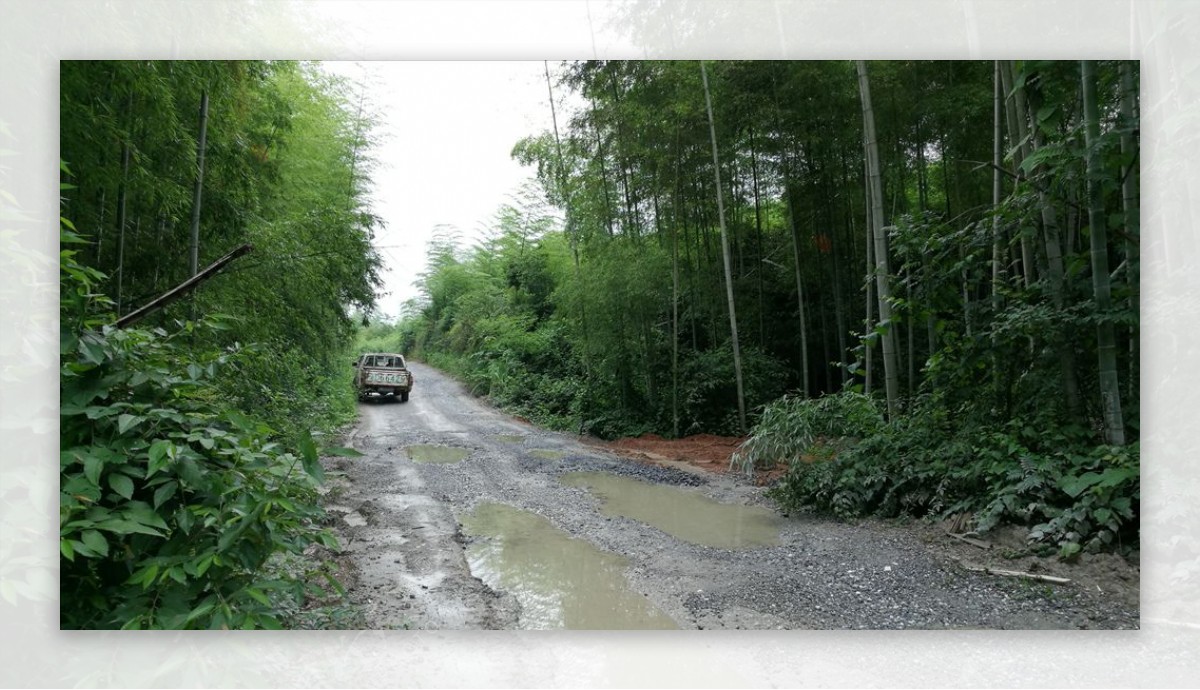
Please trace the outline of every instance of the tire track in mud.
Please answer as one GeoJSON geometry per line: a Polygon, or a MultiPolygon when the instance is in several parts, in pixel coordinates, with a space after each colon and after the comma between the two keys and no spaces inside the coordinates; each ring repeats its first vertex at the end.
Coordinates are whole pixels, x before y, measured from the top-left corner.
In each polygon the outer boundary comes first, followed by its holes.
{"type": "Polygon", "coordinates": [[[683,628],[1137,628],[1137,607],[1065,586],[1050,592],[1019,582],[966,572],[931,551],[915,531],[879,523],[845,524],[797,516],[782,522],[777,546],[748,549],[715,548],[679,540],[643,522],[603,513],[601,500],[586,489],[562,485],[558,477],[576,471],[602,472],[661,485],[688,487],[720,503],[769,505],[761,489],[728,475],[703,475],[621,458],[565,434],[553,433],[511,418],[469,395],[461,384],[428,367],[410,361],[417,382],[408,403],[361,403],[359,421],[345,443],[365,454],[363,458],[326,458],[328,468],[345,474],[333,478],[328,504],[352,572],[349,596],[362,609],[369,628],[504,629],[521,628],[521,605],[513,594],[494,591],[471,573],[465,551],[476,538],[465,535],[459,525],[480,503],[498,503],[536,515],[570,536],[625,559],[624,580],[630,589],[683,628]],[[444,446],[466,450],[463,460],[441,464],[413,462],[405,449],[414,445],[444,446]]]}

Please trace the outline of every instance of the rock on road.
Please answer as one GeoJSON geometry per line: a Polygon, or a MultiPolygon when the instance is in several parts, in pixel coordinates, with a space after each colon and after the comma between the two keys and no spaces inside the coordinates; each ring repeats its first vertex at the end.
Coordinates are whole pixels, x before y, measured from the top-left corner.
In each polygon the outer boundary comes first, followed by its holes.
{"type": "Polygon", "coordinates": [[[570,435],[547,431],[510,417],[471,396],[461,384],[431,367],[409,362],[417,380],[409,402],[360,403],[360,419],[344,442],[365,454],[361,457],[324,459],[334,476],[325,502],[344,550],[339,560],[349,569],[348,593],[371,629],[512,629],[529,626],[518,595],[492,589],[470,571],[467,544],[482,537],[466,537],[459,523],[483,502],[503,504],[537,515],[572,537],[627,560],[623,575],[626,586],[683,629],[1002,628],[1138,628],[1137,604],[1072,585],[1053,586],[965,571],[902,526],[870,521],[850,525],[807,516],[783,518],[776,546],[732,549],[694,544],[634,519],[604,514],[601,500],[584,488],[563,485],[558,476],[579,470],[621,475],[659,484],[679,485],[726,504],[772,506],[760,489],[732,476],[683,471],[620,458],[570,435]],[[458,463],[414,463],[406,449],[418,445],[462,448],[467,455],[458,463]]]}

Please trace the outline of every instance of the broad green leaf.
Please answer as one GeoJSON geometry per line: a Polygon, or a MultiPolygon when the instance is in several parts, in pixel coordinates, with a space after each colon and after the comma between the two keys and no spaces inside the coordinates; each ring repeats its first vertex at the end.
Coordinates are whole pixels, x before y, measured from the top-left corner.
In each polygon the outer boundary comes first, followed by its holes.
{"type": "Polygon", "coordinates": [[[123,434],[131,428],[144,421],[146,417],[127,414],[121,414],[118,418],[118,433],[123,434]]]}
{"type": "Polygon", "coordinates": [[[270,606],[270,600],[264,593],[257,589],[251,587],[244,590],[247,595],[265,606],[270,606]]]}
{"type": "Polygon", "coordinates": [[[72,540],[71,544],[76,554],[91,558],[95,558],[99,556],[99,554],[82,542],[77,540],[72,540]]]}
{"type": "Polygon", "coordinates": [[[1077,477],[1063,477],[1059,483],[1060,488],[1072,498],[1076,498],[1089,488],[1101,480],[1101,475],[1094,472],[1087,472],[1077,477]]]}
{"type": "Polygon", "coordinates": [[[256,426],[254,422],[243,414],[235,410],[230,409],[225,411],[225,416],[235,427],[244,432],[253,434],[256,430],[256,426]]]}
{"type": "Polygon", "coordinates": [[[178,485],[175,481],[170,481],[158,487],[155,492],[153,498],[153,505],[155,509],[159,508],[163,503],[173,497],[177,490],[178,485]]]}
{"type": "Polygon", "coordinates": [[[203,603],[188,614],[185,622],[189,623],[211,611],[214,606],[214,602],[210,600],[203,603]]]}
{"type": "Polygon", "coordinates": [[[149,448],[148,452],[147,479],[167,465],[167,460],[174,445],[169,440],[161,439],[154,442],[149,448]]]}
{"type": "Polygon", "coordinates": [[[89,508],[86,514],[86,518],[94,523],[98,523],[108,519],[113,516],[112,511],[102,506],[94,506],[89,508]]]}
{"type": "Polygon", "coordinates": [[[81,535],[81,541],[91,550],[101,556],[108,556],[108,542],[98,530],[85,530],[81,535]]]}
{"type": "Polygon", "coordinates": [[[145,503],[140,501],[130,502],[128,507],[122,511],[122,515],[128,519],[140,524],[165,530],[169,528],[161,516],[145,503]]]}
{"type": "Polygon", "coordinates": [[[145,525],[126,519],[110,519],[99,523],[96,525],[98,529],[120,534],[127,534],[138,533],[156,536],[163,536],[161,532],[145,525]]]}
{"type": "Polygon", "coordinates": [[[237,540],[245,531],[249,524],[249,518],[243,518],[237,522],[237,526],[226,526],[219,538],[217,547],[219,551],[224,551],[228,550],[229,546],[237,540]]]}
{"type": "Polygon", "coordinates": [[[1120,497],[1113,500],[1110,505],[1113,510],[1123,517],[1132,520],[1133,516],[1130,497],[1120,497]]]}
{"type": "Polygon", "coordinates": [[[175,514],[175,522],[184,533],[189,533],[194,523],[194,517],[191,511],[188,507],[184,506],[178,509],[175,514]]]}
{"type": "Polygon", "coordinates": [[[200,468],[195,461],[188,457],[183,457],[178,464],[178,469],[179,475],[185,485],[193,489],[201,487],[204,482],[204,475],[200,468]]]}
{"type": "Polygon", "coordinates": [[[302,454],[302,464],[306,473],[319,482],[324,481],[324,474],[315,445],[310,433],[306,430],[301,436],[298,444],[302,454]]]}
{"type": "Polygon", "coordinates": [[[200,560],[196,568],[197,574],[199,576],[203,576],[214,563],[214,555],[210,554],[209,555],[200,560]]]}
{"type": "Polygon", "coordinates": [[[1081,550],[1081,545],[1074,542],[1066,542],[1060,547],[1059,556],[1062,560],[1068,561],[1072,561],[1077,557],[1081,550]]]}
{"type": "Polygon", "coordinates": [[[109,475],[108,481],[110,488],[118,494],[128,500],[132,498],[134,487],[132,480],[127,476],[118,473],[114,473],[109,475]]]}
{"type": "Polygon", "coordinates": [[[71,543],[71,540],[65,539],[60,539],[60,553],[70,561],[74,562],[74,549],[71,543]]]}
{"type": "Polygon", "coordinates": [[[85,361],[95,364],[99,364],[104,361],[105,355],[104,346],[100,343],[96,342],[96,336],[90,334],[86,334],[78,340],[78,351],[84,357],[85,361]]]}
{"type": "Polygon", "coordinates": [[[84,473],[87,479],[94,485],[99,486],[100,478],[104,465],[104,461],[100,458],[94,455],[88,455],[84,460],[84,473]]]}
{"type": "Polygon", "coordinates": [[[1033,169],[1044,162],[1054,154],[1054,150],[1048,147],[1044,147],[1034,152],[1022,161],[1020,167],[1021,171],[1027,174],[1031,173],[1033,169]]]}
{"type": "Polygon", "coordinates": [[[131,576],[131,581],[135,582],[141,582],[143,589],[148,589],[153,583],[159,572],[159,566],[156,564],[150,564],[141,571],[131,576]]]}
{"type": "Polygon", "coordinates": [[[1129,468],[1110,468],[1101,474],[1099,479],[1097,485],[1103,487],[1108,487],[1115,486],[1133,477],[1137,477],[1139,473],[1137,469],[1129,468]]]}
{"type": "Polygon", "coordinates": [[[279,621],[273,616],[265,614],[260,616],[259,617],[259,622],[262,628],[268,630],[282,630],[283,627],[279,621]]]}

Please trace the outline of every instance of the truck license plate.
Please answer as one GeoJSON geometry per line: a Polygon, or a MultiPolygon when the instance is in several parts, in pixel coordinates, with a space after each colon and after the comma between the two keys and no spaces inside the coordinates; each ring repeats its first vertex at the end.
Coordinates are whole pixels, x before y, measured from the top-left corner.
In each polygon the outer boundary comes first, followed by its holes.
{"type": "Polygon", "coordinates": [[[405,374],[399,373],[392,373],[370,372],[367,378],[367,383],[401,385],[407,382],[405,374]]]}

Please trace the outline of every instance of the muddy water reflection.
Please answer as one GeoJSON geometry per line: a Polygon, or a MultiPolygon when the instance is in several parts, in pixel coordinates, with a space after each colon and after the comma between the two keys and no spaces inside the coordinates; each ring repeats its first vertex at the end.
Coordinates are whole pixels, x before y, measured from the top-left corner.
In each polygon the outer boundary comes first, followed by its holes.
{"type": "Polygon", "coordinates": [[[680,539],[703,545],[724,548],[750,548],[777,544],[779,530],[784,520],[766,508],[719,503],[694,491],[654,484],[606,473],[574,472],[563,475],[560,479],[565,485],[586,488],[603,500],[602,511],[607,515],[628,517],[651,525],[680,539]]]}
{"type": "Polygon", "coordinates": [[[414,462],[445,464],[460,462],[469,455],[469,449],[445,446],[427,445],[413,445],[406,448],[407,453],[414,462]]]}
{"type": "Polygon", "coordinates": [[[623,557],[599,550],[584,541],[571,537],[540,516],[501,504],[483,503],[462,521],[467,534],[485,538],[471,544],[466,551],[472,572],[492,588],[509,592],[521,603],[520,627],[526,629],[676,629],[674,622],[651,605],[643,596],[629,590],[623,573],[628,561],[623,557]]]}

